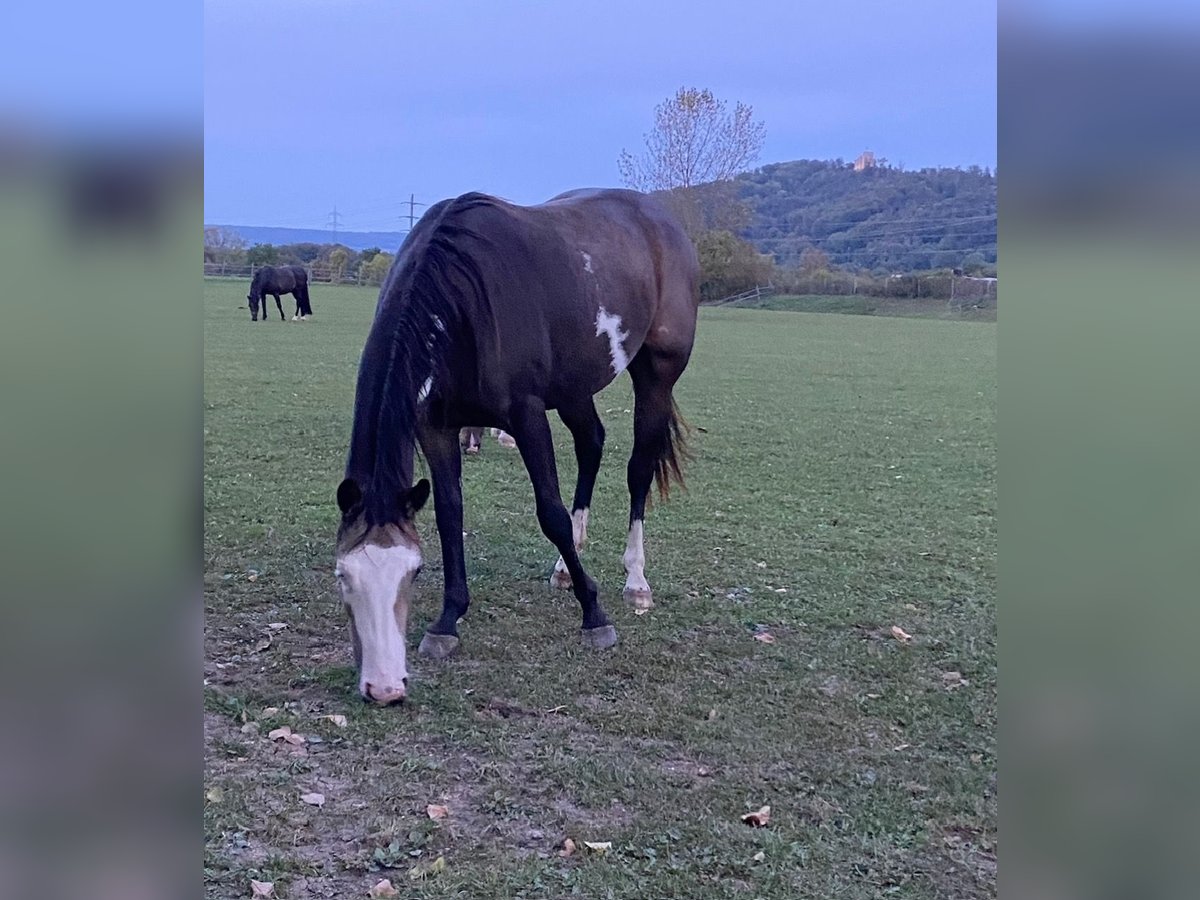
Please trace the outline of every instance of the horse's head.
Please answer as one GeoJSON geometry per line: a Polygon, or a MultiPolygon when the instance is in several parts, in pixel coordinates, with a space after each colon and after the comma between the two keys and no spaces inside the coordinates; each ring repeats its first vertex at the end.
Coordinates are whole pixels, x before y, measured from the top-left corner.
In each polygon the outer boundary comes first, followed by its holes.
{"type": "MultiPolygon", "coordinates": [[[[247,297],[249,308],[251,313],[252,321],[257,321],[258,313],[259,297],[252,291],[247,297]]],[[[266,310],[264,305],[263,311],[265,316],[266,310]]]]}
{"type": "Polygon", "coordinates": [[[338,487],[337,500],[343,517],[338,536],[335,572],[343,602],[348,612],[360,693],[365,700],[385,705],[404,700],[407,688],[406,631],[413,584],[422,566],[422,557],[412,517],[428,499],[430,484],[423,479],[394,499],[392,521],[382,524],[369,524],[363,492],[358,483],[349,477],[338,487]]]}

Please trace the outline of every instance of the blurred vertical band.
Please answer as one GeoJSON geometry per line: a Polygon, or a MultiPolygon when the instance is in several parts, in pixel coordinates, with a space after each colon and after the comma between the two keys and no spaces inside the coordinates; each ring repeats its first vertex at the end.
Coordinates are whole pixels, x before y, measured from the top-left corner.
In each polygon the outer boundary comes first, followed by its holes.
{"type": "Polygon", "coordinates": [[[21,4],[6,10],[6,49],[0,61],[0,379],[3,507],[0,565],[4,580],[0,657],[0,761],[0,896],[160,897],[199,893],[201,664],[200,548],[202,411],[199,247],[202,233],[202,6],[198,3],[157,4],[121,1],[107,4],[21,4]]]}
{"type": "Polygon", "coordinates": [[[1200,353],[1200,42],[1200,15],[1190,6],[1152,3],[1136,5],[1053,3],[1002,9],[999,55],[1000,258],[1006,282],[1001,323],[1001,659],[1005,855],[1000,883],[1011,897],[1194,896],[1200,828],[1191,758],[1200,727],[1195,640],[1199,624],[1195,568],[1200,539],[1200,353]]]}

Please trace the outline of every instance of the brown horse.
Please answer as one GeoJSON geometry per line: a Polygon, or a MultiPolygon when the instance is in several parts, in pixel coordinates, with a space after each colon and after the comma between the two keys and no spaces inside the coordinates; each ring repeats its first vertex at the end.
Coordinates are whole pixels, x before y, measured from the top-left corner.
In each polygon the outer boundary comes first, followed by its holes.
{"type": "Polygon", "coordinates": [[[282,320],[286,320],[282,307],[281,295],[292,293],[296,302],[296,311],[292,321],[303,320],[313,315],[308,289],[308,273],[302,266],[267,266],[259,267],[255,272],[247,299],[253,322],[258,320],[258,311],[260,302],[262,307],[262,322],[267,320],[267,297],[273,295],[282,320]]]}
{"type": "Polygon", "coordinates": [[[417,443],[430,468],[444,570],[443,609],[420,643],[421,654],[443,659],[459,646],[457,623],[469,609],[462,526],[460,428],[480,425],[503,429],[514,437],[533,486],[539,525],[562,556],[553,583],[572,587],[582,611],[582,641],[593,649],[611,646],[618,638],[599,601],[596,584],[579,562],[605,434],[592,397],[627,368],[635,391],[634,444],[627,471],[630,506],[624,595],[633,604],[650,605],[652,592],[644,574],[643,524],[647,495],[655,478],[662,493],[680,476],[682,426],[672,393],[691,356],[698,308],[698,265],[695,250],[680,225],[659,201],[634,191],[581,189],[526,208],[477,193],[438,203],[426,212],[400,250],[383,287],[360,365],[348,462],[336,496],[342,516],[337,543],[336,573],[350,618],[361,695],[368,700],[386,704],[404,699],[407,687],[405,634],[413,585],[423,560],[413,518],[431,493],[428,480],[412,484],[417,443]],[[556,410],[574,438],[578,475],[571,514],[561,499],[547,410],[556,410]]]}

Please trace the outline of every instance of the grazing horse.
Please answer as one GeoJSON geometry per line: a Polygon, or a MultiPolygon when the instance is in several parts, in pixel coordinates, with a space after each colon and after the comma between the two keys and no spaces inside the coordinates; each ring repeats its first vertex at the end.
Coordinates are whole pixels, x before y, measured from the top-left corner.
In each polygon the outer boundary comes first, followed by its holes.
{"type": "Polygon", "coordinates": [[[572,588],[582,610],[581,642],[599,650],[618,640],[598,598],[597,586],[579,561],[605,434],[592,397],[628,368],[635,392],[634,445],[627,472],[630,506],[624,596],[638,606],[651,605],[651,590],[644,573],[643,522],[651,481],[665,494],[680,474],[683,427],[671,393],[691,355],[697,316],[699,269],[695,249],[679,224],[658,200],[627,190],[579,190],[560,195],[541,205],[522,207],[476,192],[438,203],[426,212],[403,245],[384,283],[360,364],[346,474],[336,493],[341,515],[335,569],[353,640],[360,692],[365,700],[384,704],[402,701],[407,689],[405,636],[413,584],[423,564],[414,518],[431,493],[427,479],[413,484],[416,444],[420,445],[430,471],[444,570],[443,608],[419,644],[422,655],[445,659],[459,646],[458,625],[469,604],[464,554],[459,429],[472,426],[499,427],[513,436],[532,483],[539,526],[561,555],[553,583],[572,588]],[[579,473],[571,514],[562,503],[547,410],[556,410],[573,437],[579,473]]]}
{"type": "Polygon", "coordinates": [[[273,295],[282,320],[286,319],[282,307],[280,295],[291,293],[296,301],[296,312],[292,321],[303,319],[313,315],[308,290],[308,278],[306,270],[300,266],[264,266],[255,272],[247,299],[253,322],[257,321],[259,304],[262,303],[262,320],[267,321],[266,296],[273,295]]]}

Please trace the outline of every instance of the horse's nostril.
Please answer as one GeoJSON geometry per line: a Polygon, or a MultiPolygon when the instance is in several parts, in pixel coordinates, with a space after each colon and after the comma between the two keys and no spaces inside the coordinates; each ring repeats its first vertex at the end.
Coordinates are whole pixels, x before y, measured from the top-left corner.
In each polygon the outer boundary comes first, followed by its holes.
{"type": "Polygon", "coordinates": [[[401,702],[405,699],[406,693],[405,687],[395,688],[378,688],[366,682],[363,687],[362,694],[364,701],[382,705],[393,705],[401,702]]]}

